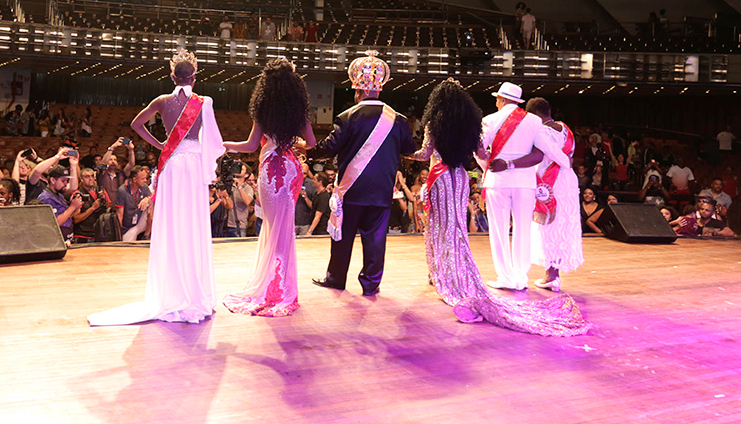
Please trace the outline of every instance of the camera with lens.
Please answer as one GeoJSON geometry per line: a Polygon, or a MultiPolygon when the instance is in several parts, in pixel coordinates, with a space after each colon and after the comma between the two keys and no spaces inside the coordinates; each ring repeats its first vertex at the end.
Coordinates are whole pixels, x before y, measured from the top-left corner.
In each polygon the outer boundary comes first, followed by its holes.
{"type": "Polygon", "coordinates": [[[241,160],[233,158],[226,153],[220,160],[218,168],[218,174],[221,180],[216,184],[216,188],[220,190],[223,189],[227,191],[230,196],[234,180],[234,176],[242,172],[243,163],[241,160]],[[223,187],[219,186],[220,183],[223,187]]]}

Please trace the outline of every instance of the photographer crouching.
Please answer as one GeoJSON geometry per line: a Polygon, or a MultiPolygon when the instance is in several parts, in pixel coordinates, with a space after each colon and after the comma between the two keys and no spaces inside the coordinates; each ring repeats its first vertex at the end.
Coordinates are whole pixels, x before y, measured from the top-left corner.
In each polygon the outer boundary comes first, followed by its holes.
{"type": "Polygon", "coordinates": [[[95,241],[95,224],[99,217],[107,208],[111,204],[110,199],[106,191],[98,187],[95,172],[91,168],[86,168],[81,171],[81,180],[80,189],[73,194],[73,196],[79,193],[83,202],[81,207],[77,212],[72,215],[73,227],[74,232],[73,243],[90,243],[95,241]]]}

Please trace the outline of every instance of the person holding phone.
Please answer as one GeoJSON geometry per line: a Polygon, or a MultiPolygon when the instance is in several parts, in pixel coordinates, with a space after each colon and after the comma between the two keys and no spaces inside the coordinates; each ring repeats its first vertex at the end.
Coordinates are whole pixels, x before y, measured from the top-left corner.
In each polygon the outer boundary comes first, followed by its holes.
{"type": "Polygon", "coordinates": [[[66,187],[62,189],[62,194],[69,197],[78,187],[78,158],[69,153],[75,151],[70,147],[63,146],[59,148],[58,152],[54,155],[47,159],[42,161],[33,151],[29,154],[28,159],[33,162],[37,162],[37,164],[30,173],[26,182],[26,193],[25,204],[37,199],[42,192],[47,188],[48,181],[44,174],[53,167],[59,165],[60,161],[67,159],[70,163],[69,174],[69,183],[66,187]]]}
{"type": "Polygon", "coordinates": [[[126,181],[127,177],[130,173],[135,163],[134,147],[129,138],[119,137],[107,150],[100,162],[106,167],[100,172],[98,172],[98,186],[105,190],[111,198],[111,202],[115,203],[118,190],[126,181]],[[128,150],[128,161],[123,170],[119,170],[118,158],[114,153],[115,149],[124,145],[128,150]]]}

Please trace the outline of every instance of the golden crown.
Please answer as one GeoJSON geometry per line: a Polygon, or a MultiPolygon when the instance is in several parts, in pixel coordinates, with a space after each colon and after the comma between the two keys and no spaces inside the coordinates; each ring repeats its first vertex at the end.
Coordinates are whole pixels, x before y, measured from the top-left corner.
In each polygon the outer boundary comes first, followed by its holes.
{"type": "Polygon", "coordinates": [[[390,69],[386,62],[377,57],[378,51],[369,50],[365,52],[366,56],[358,58],[352,61],[348,69],[348,73],[349,77],[352,82],[352,88],[370,91],[381,91],[383,86],[390,79],[390,69]]]}
{"type": "Polygon", "coordinates": [[[193,66],[194,70],[193,74],[191,76],[195,75],[197,72],[197,61],[196,56],[192,53],[187,52],[185,49],[180,49],[178,54],[174,55],[170,61],[170,65],[171,71],[174,74],[176,65],[180,63],[185,62],[189,63],[193,66]]]}

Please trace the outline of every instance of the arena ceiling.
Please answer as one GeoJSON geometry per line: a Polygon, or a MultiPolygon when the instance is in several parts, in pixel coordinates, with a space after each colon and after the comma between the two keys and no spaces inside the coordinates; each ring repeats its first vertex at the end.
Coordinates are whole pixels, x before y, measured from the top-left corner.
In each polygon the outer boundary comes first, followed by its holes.
{"type": "MultiPolygon", "coordinates": [[[[507,80],[520,84],[527,93],[542,93],[542,95],[583,95],[588,96],[601,95],[620,96],[735,95],[741,91],[741,84],[714,84],[650,82],[645,83],[567,79],[529,78],[507,78],[507,80]]],[[[29,69],[35,73],[53,74],[75,77],[96,77],[153,80],[162,80],[168,78],[170,70],[168,64],[154,61],[133,61],[80,59],[39,55],[14,56],[0,53],[0,68],[7,67],[29,69]]],[[[198,81],[220,84],[253,84],[260,71],[258,67],[211,65],[206,64],[199,66],[198,81]]],[[[395,74],[385,87],[385,90],[408,92],[429,92],[435,85],[448,77],[448,75],[404,74],[395,74]]],[[[488,77],[479,77],[466,70],[454,76],[468,90],[479,93],[496,91],[504,78],[488,77]]],[[[302,76],[314,79],[323,79],[335,81],[337,88],[350,88],[350,83],[345,72],[311,71],[298,71],[302,76]]]]}

